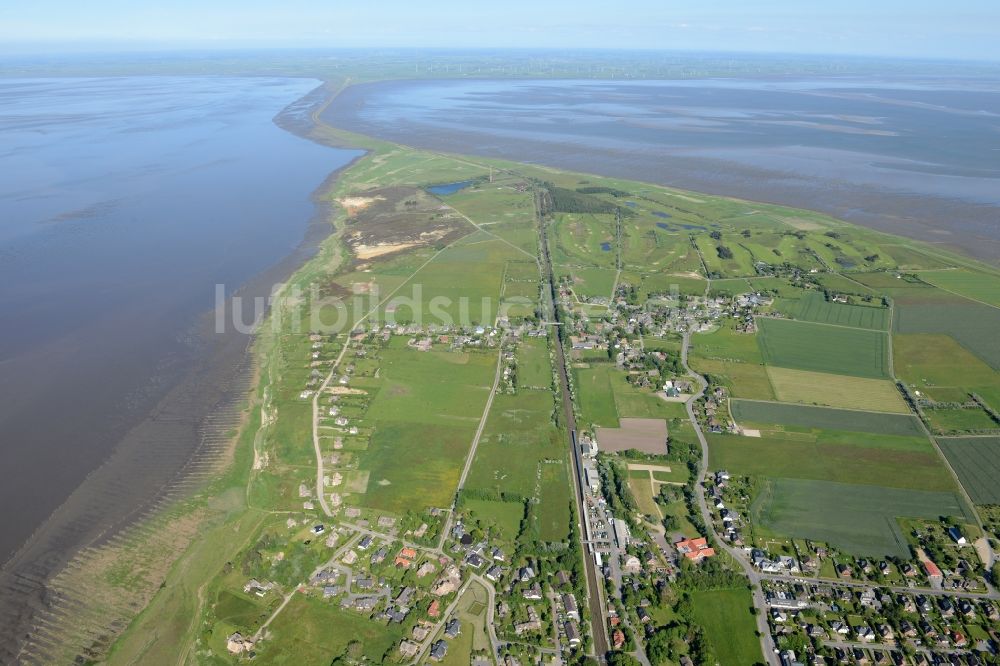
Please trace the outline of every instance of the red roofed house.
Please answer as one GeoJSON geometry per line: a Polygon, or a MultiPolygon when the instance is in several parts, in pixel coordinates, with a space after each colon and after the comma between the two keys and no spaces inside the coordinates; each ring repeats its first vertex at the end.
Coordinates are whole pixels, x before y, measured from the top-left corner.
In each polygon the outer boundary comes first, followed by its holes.
{"type": "Polygon", "coordinates": [[[940,581],[943,577],[941,572],[935,563],[929,560],[923,560],[922,563],[927,575],[929,579],[940,581]]]}
{"type": "Polygon", "coordinates": [[[438,617],[440,613],[440,606],[439,601],[436,599],[432,601],[432,602],[428,608],[428,616],[434,618],[438,617]]]}
{"type": "Polygon", "coordinates": [[[694,562],[699,562],[704,559],[715,555],[715,551],[707,545],[707,539],[703,537],[693,539],[686,539],[676,542],[675,545],[679,553],[683,554],[688,559],[694,562]]]}

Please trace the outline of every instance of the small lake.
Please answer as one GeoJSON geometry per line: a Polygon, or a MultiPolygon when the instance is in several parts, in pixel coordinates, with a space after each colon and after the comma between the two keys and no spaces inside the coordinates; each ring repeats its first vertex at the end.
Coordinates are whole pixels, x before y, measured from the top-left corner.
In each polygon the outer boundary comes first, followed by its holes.
{"type": "Polygon", "coordinates": [[[453,194],[474,184],[475,180],[466,180],[450,183],[437,185],[426,188],[429,193],[439,196],[445,196],[453,194]]]}

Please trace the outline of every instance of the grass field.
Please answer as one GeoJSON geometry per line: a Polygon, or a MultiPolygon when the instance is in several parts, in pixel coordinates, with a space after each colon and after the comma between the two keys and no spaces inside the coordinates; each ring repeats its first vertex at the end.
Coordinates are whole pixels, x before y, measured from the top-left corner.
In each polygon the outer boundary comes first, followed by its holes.
{"type": "Polygon", "coordinates": [[[628,475],[628,482],[629,488],[639,510],[645,515],[653,517],[654,520],[660,516],[660,512],[653,498],[655,494],[653,489],[653,485],[648,472],[638,474],[631,471],[628,475]]]}
{"type": "Polygon", "coordinates": [[[547,542],[559,542],[568,538],[571,513],[571,505],[570,478],[566,462],[545,462],[541,467],[539,482],[541,489],[541,500],[534,513],[535,525],[540,540],[547,542]]]}
{"type": "Polygon", "coordinates": [[[901,517],[935,519],[941,516],[955,516],[966,522],[974,522],[965,505],[955,492],[931,492],[919,489],[903,489],[812,480],[778,478],[771,480],[755,500],[751,512],[756,523],[776,534],[825,542],[857,556],[893,556],[909,558],[910,554],[897,519],[901,517]]]}
{"type": "Polygon", "coordinates": [[[941,438],[937,442],[975,504],[1000,504],[1000,437],[969,437],[967,438],[941,438]]]}
{"type": "Polygon", "coordinates": [[[768,365],[818,372],[825,372],[871,378],[888,378],[888,342],[886,334],[880,332],[842,327],[767,318],[759,318],[760,333],[757,337],[763,357],[768,365]]]}
{"type": "Polygon", "coordinates": [[[461,510],[470,512],[473,518],[480,521],[485,525],[493,527],[501,532],[503,538],[508,544],[513,543],[517,536],[524,513],[524,505],[519,502],[506,502],[472,499],[464,499],[461,510]]]}
{"type": "Polygon", "coordinates": [[[766,400],[775,398],[775,394],[770,381],[767,367],[761,364],[713,359],[697,358],[690,358],[690,366],[703,375],[710,376],[714,382],[724,385],[729,389],[731,395],[738,398],[748,398],[766,400]]]}
{"type": "Polygon", "coordinates": [[[518,385],[527,387],[549,388],[553,382],[552,369],[547,342],[546,338],[526,338],[519,345],[517,351],[517,371],[518,385]]]}
{"type": "Polygon", "coordinates": [[[777,399],[782,402],[812,404],[840,408],[897,413],[909,413],[908,406],[893,383],[887,380],[873,379],[772,367],[767,367],[767,374],[777,399]]]}
{"type": "Polygon", "coordinates": [[[313,596],[296,595],[269,627],[272,638],[261,646],[257,659],[263,663],[291,663],[307,665],[328,666],[332,657],[343,653],[351,641],[359,641],[364,656],[371,661],[379,662],[387,651],[402,638],[400,625],[385,626],[371,621],[363,615],[339,608],[339,604],[326,602],[313,596]]]}
{"type": "Polygon", "coordinates": [[[762,662],[762,655],[759,641],[756,637],[756,623],[751,611],[753,605],[749,590],[741,589],[698,590],[691,593],[691,601],[694,620],[704,629],[706,638],[713,649],[720,664],[746,665],[762,662]]]}
{"type": "Polygon", "coordinates": [[[571,269],[574,292],[581,297],[602,297],[610,300],[615,282],[616,273],[614,269],[575,267],[571,269]]]}
{"type": "Polygon", "coordinates": [[[574,368],[573,372],[575,380],[576,396],[580,410],[582,423],[588,425],[592,424],[608,427],[618,427],[618,415],[611,383],[611,373],[616,372],[612,366],[605,364],[595,364],[588,368],[574,368]]]}
{"type": "Polygon", "coordinates": [[[880,434],[923,437],[923,432],[916,416],[911,415],[867,412],[771,402],[748,400],[732,400],[730,404],[733,416],[739,424],[754,426],[768,424],[779,424],[803,428],[837,430],[853,432],[864,432],[880,434]]]}
{"type": "Polygon", "coordinates": [[[831,324],[883,331],[889,329],[889,308],[852,305],[827,301],[823,294],[815,291],[809,291],[796,298],[781,298],[776,301],[775,306],[778,311],[801,321],[831,324]]]}
{"type": "Polygon", "coordinates": [[[960,294],[974,300],[1000,307],[1000,276],[981,272],[962,269],[958,270],[928,271],[917,274],[921,279],[942,289],[960,294]]]}
{"type": "Polygon", "coordinates": [[[469,490],[482,489],[511,493],[527,498],[535,497],[538,471],[543,460],[550,458],[562,459],[564,455],[562,440],[550,421],[554,400],[550,391],[524,389],[513,395],[499,393],[495,398],[465,486],[469,490]]]}
{"type": "Polygon", "coordinates": [[[368,507],[400,513],[412,508],[415,497],[428,506],[448,506],[456,488],[459,474],[488,395],[496,361],[494,354],[450,352],[421,352],[391,346],[382,351],[381,379],[372,381],[381,384],[368,410],[366,422],[375,423],[375,428],[368,448],[358,453],[360,469],[370,472],[366,493],[348,500],[368,507]]]}
{"type": "Polygon", "coordinates": [[[951,337],[943,334],[895,334],[893,338],[894,369],[897,375],[908,383],[920,386],[968,387],[973,386],[1000,385],[1000,374],[977,356],[967,350],[951,337]]]}
{"type": "Polygon", "coordinates": [[[920,438],[826,431],[819,434],[796,432],[770,432],[760,438],[731,435],[709,435],[710,462],[713,469],[727,469],[734,473],[760,476],[796,478],[941,491],[954,491],[954,483],[942,461],[928,440],[920,438]]]}
{"type": "Polygon", "coordinates": [[[924,413],[933,430],[940,433],[967,433],[978,431],[1000,429],[1000,425],[995,422],[986,411],[978,407],[970,408],[950,408],[926,409],[924,413]]]}

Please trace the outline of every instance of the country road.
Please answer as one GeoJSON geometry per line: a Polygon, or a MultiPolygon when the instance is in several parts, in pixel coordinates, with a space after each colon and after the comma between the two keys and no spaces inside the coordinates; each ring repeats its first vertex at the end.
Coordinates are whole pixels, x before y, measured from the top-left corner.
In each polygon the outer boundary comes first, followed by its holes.
{"type": "Polygon", "coordinates": [[[750,565],[742,555],[715,531],[714,524],[705,496],[704,482],[708,471],[709,450],[707,441],[694,413],[694,403],[703,396],[708,386],[704,377],[694,372],[688,364],[688,350],[690,342],[690,332],[684,334],[681,349],[681,362],[687,373],[699,382],[699,391],[685,403],[688,416],[698,438],[702,451],[698,477],[695,487],[696,495],[703,521],[707,529],[712,530],[716,545],[726,551],[743,570],[750,582],[752,590],[753,603],[757,612],[755,616],[763,657],[770,666],[780,665],[767,621],[767,604],[762,590],[760,573],[750,565]]]}

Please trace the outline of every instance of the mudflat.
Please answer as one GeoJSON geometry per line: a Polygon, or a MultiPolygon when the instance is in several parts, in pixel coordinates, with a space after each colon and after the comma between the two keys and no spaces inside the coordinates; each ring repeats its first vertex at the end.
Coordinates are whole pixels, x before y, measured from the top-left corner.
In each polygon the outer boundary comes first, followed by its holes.
{"type": "Polygon", "coordinates": [[[993,129],[1000,106],[1000,80],[935,79],[915,73],[876,81],[845,78],[785,79],[713,79],[670,81],[527,81],[493,80],[384,82],[351,86],[324,112],[323,119],[335,126],[428,149],[502,158],[816,210],[875,229],[952,247],[994,264],[1000,262],[1000,168],[996,159],[1000,138],[993,129]]]}
{"type": "MultiPolygon", "coordinates": [[[[304,79],[149,78],[108,79],[10,79],[0,82],[0,169],[6,175],[0,189],[0,280],[1,288],[0,372],[0,468],[10,471],[0,492],[4,530],[0,534],[0,645],[11,650],[42,600],[45,581],[82,547],[112,538],[122,528],[198,484],[198,458],[208,456],[237,416],[233,407],[249,387],[248,335],[230,326],[220,335],[212,317],[217,284],[251,302],[301,264],[330,227],[310,196],[330,174],[360,153],[323,147],[283,131],[271,119],[318,84],[304,79]]],[[[247,306],[243,321],[253,321],[247,306]]]]}

